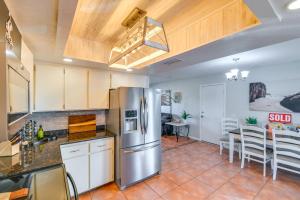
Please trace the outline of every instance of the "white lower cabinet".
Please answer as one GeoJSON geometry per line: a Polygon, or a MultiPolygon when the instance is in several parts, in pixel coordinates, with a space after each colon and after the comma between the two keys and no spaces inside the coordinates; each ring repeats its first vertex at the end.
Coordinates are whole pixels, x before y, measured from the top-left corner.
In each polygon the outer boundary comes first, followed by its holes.
{"type": "MultiPolygon", "coordinates": [[[[81,156],[69,159],[64,161],[64,162],[67,172],[71,174],[77,187],[78,193],[82,193],[88,190],[89,190],[89,156],[87,155],[83,155],[85,156],[81,156]]],[[[71,196],[73,196],[73,191],[71,183],[69,181],[69,189],[70,187],[71,196]]]]}
{"type": "Polygon", "coordinates": [[[100,186],[113,181],[114,177],[113,176],[114,172],[113,161],[113,152],[112,148],[107,150],[101,151],[90,155],[90,187],[93,188],[100,186]]]}
{"type": "MultiPolygon", "coordinates": [[[[61,145],[61,152],[62,158],[66,168],[66,171],[70,173],[73,178],[75,183],[77,187],[78,193],[82,193],[91,189],[105,184],[114,181],[114,138],[106,138],[102,139],[93,140],[89,141],[79,142],[72,144],[61,145]]],[[[71,194],[73,197],[73,193],[71,190],[71,194]]],[[[72,188],[69,182],[69,187],[72,188]]]]}

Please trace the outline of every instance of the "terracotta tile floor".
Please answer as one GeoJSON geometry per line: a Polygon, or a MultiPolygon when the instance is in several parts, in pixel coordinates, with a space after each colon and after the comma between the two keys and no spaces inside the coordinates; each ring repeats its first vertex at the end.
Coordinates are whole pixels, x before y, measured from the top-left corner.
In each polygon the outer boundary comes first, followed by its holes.
{"type": "Polygon", "coordinates": [[[163,151],[170,150],[183,145],[189,144],[195,142],[195,140],[193,140],[187,137],[180,136],[178,142],[177,141],[176,136],[172,136],[174,135],[170,136],[162,136],[161,141],[162,139],[162,147],[163,151]]]}
{"type": "Polygon", "coordinates": [[[228,155],[225,151],[220,157],[218,146],[201,142],[193,142],[193,143],[179,146],[163,152],[163,159],[161,175],[156,176],[122,191],[120,191],[114,183],[112,183],[81,195],[79,200],[157,200],[161,199],[166,200],[199,200],[204,199],[215,200],[245,200],[249,199],[266,200],[300,200],[300,175],[279,171],[277,181],[272,180],[270,167],[268,165],[267,176],[263,178],[262,171],[262,165],[253,162],[247,163],[244,169],[240,169],[240,162],[236,156],[233,164],[228,163],[228,155]]]}

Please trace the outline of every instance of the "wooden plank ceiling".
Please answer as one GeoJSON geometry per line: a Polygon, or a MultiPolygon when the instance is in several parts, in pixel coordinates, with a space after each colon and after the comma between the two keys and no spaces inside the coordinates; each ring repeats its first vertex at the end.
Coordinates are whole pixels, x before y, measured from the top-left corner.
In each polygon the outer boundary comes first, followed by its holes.
{"type": "MultiPolygon", "coordinates": [[[[121,23],[131,11],[133,8],[137,7],[146,11],[148,16],[157,20],[164,24],[166,33],[170,48],[170,52],[148,62],[147,65],[170,57],[225,37],[232,34],[260,24],[257,18],[246,5],[242,0],[144,0],[78,0],[78,4],[76,10],[72,26],[65,49],[65,56],[103,63],[108,63],[108,57],[112,46],[124,33],[126,29],[120,25],[121,23]]],[[[144,67],[144,65],[138,67],[144,67]]]]}

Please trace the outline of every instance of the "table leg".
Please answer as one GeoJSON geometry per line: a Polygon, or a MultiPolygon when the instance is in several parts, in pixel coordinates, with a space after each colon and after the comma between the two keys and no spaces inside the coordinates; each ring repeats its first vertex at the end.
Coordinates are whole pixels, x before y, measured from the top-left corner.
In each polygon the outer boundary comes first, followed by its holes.
{"type": "Polygon", "coordinates": [[[187,138],[189,138],[190,127],[191,126],[187,125],[188,132],[187,133],[187,138]]]}
{"type": "Polygon", "coordinates": [[[178,128],[180,127],[176,127],[176,134],[177,142],[178,142],[179,135],[179,131],[178,128]]]}
{"type": "Polygon", "coordinates": [[[233,134],[229,133],[229,162],[232,163],[233,163],[234,148],[234,138],[233,134]]]}

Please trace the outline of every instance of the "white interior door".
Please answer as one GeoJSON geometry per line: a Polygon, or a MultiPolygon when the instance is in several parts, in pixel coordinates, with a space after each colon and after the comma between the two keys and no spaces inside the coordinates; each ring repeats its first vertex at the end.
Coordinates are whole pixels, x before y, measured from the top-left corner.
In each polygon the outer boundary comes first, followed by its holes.
{"type": "Polygon", "coordinates": [[[204,85],[200,86],[200,136],[201,140],[211,143],[218,144],[221,136],[221,120],[225,113],[225,88],[224,84],[216,84],[212,85],[204,85]]]}

